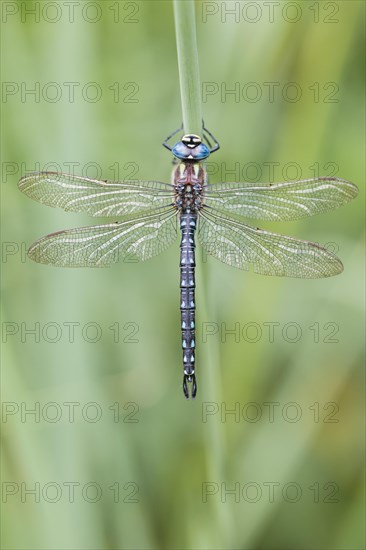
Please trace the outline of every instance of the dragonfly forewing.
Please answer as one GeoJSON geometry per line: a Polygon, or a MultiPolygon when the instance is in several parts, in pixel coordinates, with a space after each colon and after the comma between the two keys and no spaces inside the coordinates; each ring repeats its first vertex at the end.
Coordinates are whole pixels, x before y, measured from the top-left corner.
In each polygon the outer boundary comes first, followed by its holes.
{"type": "Polygon", "coordinates": [[[164,208],[173,203],[173,186],[157,181],[108,181],[94,180],[89,178],[54,172],[39,172],[26,175],[19,182],[19,189],[32,199],[49,206],[62,208],[67,211],[82,212],[101,217],[133,215],[145,213],[156,208],[164,208]]]}
{"type": "Polygon", "coordinates": [[[290,221],[317,214],[324,213],[344,205],[357,196],[358,188],[352,183],[344,179],[323,177],[314,179],[280,183],[220,183],[206,186],[205,205],[226,214],[233,214],[254,219],[277,221],[290,221]]]}

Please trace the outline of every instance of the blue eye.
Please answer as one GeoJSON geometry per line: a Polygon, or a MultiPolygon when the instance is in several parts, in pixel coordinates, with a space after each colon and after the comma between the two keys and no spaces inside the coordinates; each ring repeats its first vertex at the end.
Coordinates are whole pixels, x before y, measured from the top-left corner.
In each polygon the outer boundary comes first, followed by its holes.
{"type": "Polygon", "coordinates": [[[172,152],[174,156],[181,159],[185,159],[190,153],[190,149],[181,142],[177,142],[172,148],[172,152]]]}
{"type": "Polygon", "coordinates": [[[210,154],[210,151],[208,147],[203,143],[202,143],[194,149],[194,158],[201,159],[207,158],[210,154]]]}
{"type": "Polygon", "coordinates": [[[190,160],[190,159],[195,160],[201,160],[206,158],[210,155],[210,151],[208,147],[203,143],[200,144],[195,147],[189,147],[181,142],[177,142],[172,148],[172,152],[174,156],[181,159],[190,160]]]}

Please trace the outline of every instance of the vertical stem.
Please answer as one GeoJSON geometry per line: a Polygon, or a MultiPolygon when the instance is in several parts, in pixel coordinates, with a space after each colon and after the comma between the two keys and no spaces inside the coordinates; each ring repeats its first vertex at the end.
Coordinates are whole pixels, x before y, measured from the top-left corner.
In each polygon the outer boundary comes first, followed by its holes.
{"type": "MultiPolygon", "coordinates": [[[[217,416],[204,424],[204,434],[207,444],[207,481],[212,481],[219,484],[227,478],[226,459],[227,454],[226,443],[226,435],[224,425],[217,416]]],[[[204,345],[200,333],[197,340],[201,342],[199,357],[202,363],[202,369],[198,368],[198,372],[205,369],[205,389],[200,391],[205,395],[204,401],[211,404],[215,404],[220,408],[223,402],[221,388],[221,377],[218,346],[214,341],[204,345]]],[[[217,547],[230,548],[234,540],[235,527],[233,523],[233,515],[230,507],[215,499],[212,505],[215,518],[213,525],[217,547]]],[[[207,291],[209,279],[207,272],[207,263],[201,260],[197,264],[199,268],[197,278],[199,286],[202,290],[200,302],[200,318],[205,319],[212,319],[212,310],[209,306],[207,291]]],[[[202,330],[203,322],[197,324],[202,330]]],[[[202,403],[202,416],[204,409],[204,403],[202,403]]],[[[201,255],[197,254],[197,259],[201,255]]],[[[203,379],[203,374],[199,377],[203,379]]]]}
{"type": "Polygon", "coordinates": [[[202,130],[202,112],[200,86],[201,85],[199,68],[197,42],[196,35],[195,8],[195,4],[194,0],[173,0],[178,61],[180,84],[183,124],[184,132],[196,134],[200,135],[202,130]]]}
{"type": "MultiPolygon", "coordinates": [[[[173,0],[181,96],[184,132],[201,135],[202,130],[201,83],[199,69],[194,4],[194,0],[173,0]]],[[[219,483],[225,479],[225,432],[222,424],[218,421],[213,421],[204,425],[206,429],[204,430],[207,444],[207,479],[219,483]]],[[[221,403],[221,385],[217,346],[201,346],[200,356],[207,372],[205,377],[207,384],[204,391],[198,386],[199,396],[201,391],[209,402],[221,403]]],[[[217,499],[214,505],[213,513],[214,517],[211,535],[218,547],[227,547],[233,539],[234,531],[229,507],[222,506],[217,499]]],[[[198,263],[200,285],[202,289],[201,306],[202,318],[210,318],[208,312],[208,301],[205,292],[207,278],[206,267],[202,261],[198,263]]]]}

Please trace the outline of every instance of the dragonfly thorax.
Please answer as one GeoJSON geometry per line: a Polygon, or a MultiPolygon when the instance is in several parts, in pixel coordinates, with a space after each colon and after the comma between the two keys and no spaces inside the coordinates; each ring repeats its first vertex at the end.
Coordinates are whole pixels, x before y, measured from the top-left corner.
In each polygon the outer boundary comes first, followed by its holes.
{"type": "Polygon", "coordinates": [[[175,157],[181,159],[188,161],[197,161],[202,160],[206,158],[210,155],[210,151],[206,144],[203,143],[201,138],[197,135],[193,134],[188,134],[183,136],[181,141],[175,144],[172,148],[172,152],[175,157]]]}
{"type": "Polygon", "coordinates": [[[198,184],[193,185],[190,183],[178,183],[175,187],[176,193],[175,202],[175,206],[182,212],[195,212],[202,207],[202,186],[198,184]]]}

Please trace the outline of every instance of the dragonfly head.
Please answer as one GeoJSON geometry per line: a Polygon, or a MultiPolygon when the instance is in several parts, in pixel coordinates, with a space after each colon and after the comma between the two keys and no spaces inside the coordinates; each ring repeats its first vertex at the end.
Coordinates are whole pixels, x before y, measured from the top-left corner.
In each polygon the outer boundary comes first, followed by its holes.
{"type": "Polygon", "coordinates": [[[181,159],[191,161],[197,161],[202,160],[206,158],[210,155],[210,151],[206,144],[202,142],[200,136],[193,134],[188,134],[183,136],[181,141],[175,144],[172,148],[172,152],[175,157],[181,159]]]}
{"type": "Polygon", "coordinates": [[[181,142],[189,148],[194,148],[200,145],[201,145],[202,141],[200,137],[198,135],[192,134],[188,134],[183,136],[181,142]]]}

